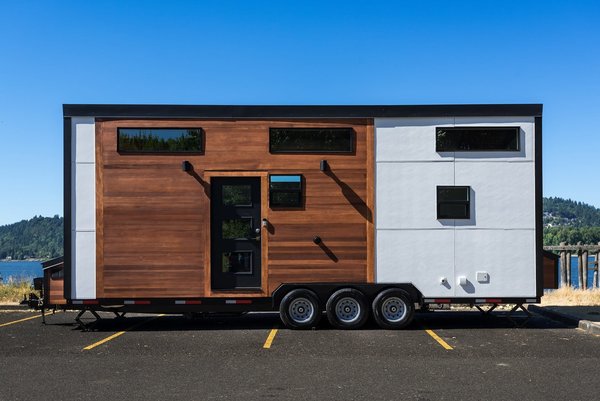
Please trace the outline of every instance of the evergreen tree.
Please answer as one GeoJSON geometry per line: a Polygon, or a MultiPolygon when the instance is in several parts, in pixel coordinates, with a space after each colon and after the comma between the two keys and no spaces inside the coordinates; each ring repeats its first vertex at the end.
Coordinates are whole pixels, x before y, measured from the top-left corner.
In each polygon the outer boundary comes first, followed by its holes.
{"type": "Polygon", "coordinates": [[[35,216],[31,219],[8,225],[0,226],[0,259],[5,259],[9,257],[15,260],[30,258],[43,259],[58,257],[63,255],[63,250],[64,234],[63,229],[64,219],[57,215],[50,217],[35,216]]]}

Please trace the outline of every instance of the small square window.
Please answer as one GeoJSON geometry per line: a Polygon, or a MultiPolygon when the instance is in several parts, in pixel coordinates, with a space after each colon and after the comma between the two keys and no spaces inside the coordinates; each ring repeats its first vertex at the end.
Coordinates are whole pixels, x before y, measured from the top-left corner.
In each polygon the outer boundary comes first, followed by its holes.
{"type": "Polygon", "coordinates": [[[269,203],[271,207],[290,207],[294,208],[298,207],[302,207],[302,175],[269,175],[269,203]]]}
{"type": "Polygon", "coordinates": [[[470,219],[470,187],[466,186],[437,186],[437,219],[470,219]]]}

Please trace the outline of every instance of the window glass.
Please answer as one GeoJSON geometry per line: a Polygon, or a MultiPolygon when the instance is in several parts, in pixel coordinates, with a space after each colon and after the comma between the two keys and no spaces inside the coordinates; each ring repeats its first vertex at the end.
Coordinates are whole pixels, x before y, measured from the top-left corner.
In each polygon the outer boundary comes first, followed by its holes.
{"type": "Polygon", "coordinates": [[[302,175],[270,175],[269,178],[270,191],[269,198],[269,203],[271,207],[302,207],[302,175]]]}
{"type": "Polygon", "coordinates": [[[237,219],[227,219],[222,221],[222,239],[244,239],[250,236],[252,231],[252,218],[239,218],[237,219]]]}
{"type": "Polygon", "coordinates": [[[519,127],[457,127],[440,128],[436,128],[436,152],[455,151],[519,151],[519,127]]]}
{"type": "Polygon", "coordinates": [[[199,128],[118,128],[118,151],[124,153],[199,153],[203,151],[203,130],[199,128]]]}
{"type": "Polygon", "coordinates": [[[470,187],[464,186],[437,186],[437,219],[470,219],[470,187]]]}
{"type": "Polygon", "coordinates": [[[251,274],[252,272],[252,257],[253,253],[250,251],[235,251],[231,252],[226,252],[222,253],[222,272],[226,273],[251,274]]]}
{"type": "Polygon", "coordinates": [[[251,185],[222,185],[222,201],[223,205],[228,206],[252,206],[252,198],[251,185]]]}
{"type": "Polygon", "coordinates": [[[441,201],[468,201],[468,191],[466,187],[439,187],[438,194],[438,199],[441,201]]]}
{"type": "Polygon", "coordinates": [[[355,136],[353,128],[270,128],[270,151],[273,153],[352,153],[354,150],[354,142],[355,136]]]}

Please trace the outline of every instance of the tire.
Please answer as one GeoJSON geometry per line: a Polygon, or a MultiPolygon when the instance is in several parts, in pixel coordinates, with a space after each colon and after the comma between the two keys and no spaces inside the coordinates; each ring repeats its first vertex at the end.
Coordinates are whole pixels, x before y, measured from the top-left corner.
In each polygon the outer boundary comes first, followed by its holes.
{"type": "Polygon", "coordinates": [[[363,326],[367,320],[369,315],[369,307],[366,299],[362,292],[354,289],[345,288],[347,289],[341,289],[332,294],[328,300],[326,306],[328,320],[333,327],[340,329],[357,329],[363,326]]]}
{"type": "Polygon", "coordinates": [[[280,306],[280,317],[285,326],[292,329],[307,329],[316,327],[321,317],[321,311],[318,297],[314,292],[304,289],[295,289],[286,294],[282,300],[280,306]]]}
{"type": "Polygon", "coordinates": [[[414,302],[406,291],[396,288],[392,288],[383,291],[378,294],[374,300],[372,305],[373,315],[375,320],[380,327],[384,329],[401,329],[409,325],[412,321],[415,313],[414,302]]]}

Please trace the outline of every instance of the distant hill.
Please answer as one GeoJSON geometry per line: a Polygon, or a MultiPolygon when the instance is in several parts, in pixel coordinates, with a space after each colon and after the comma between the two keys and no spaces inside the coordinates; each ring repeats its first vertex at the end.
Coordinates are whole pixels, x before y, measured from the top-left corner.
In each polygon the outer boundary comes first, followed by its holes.
{"type": "Polygon", "coordinates": [[[562,242],[566,242],[571,244],[575,244],[580,241],[586,244],[594,244],[600,242],[600,209],[586,203],[555,197],[552,197],[543,199],[544,245],[558,245],[562,242]]]}
{"type": "Polygon", "coordinates": [[[564,199],[556,197],[550,197],[543,200],[544,221],[544,225],[550,227],[558,226],[577,227],[600,227],[600,209],[582,202],[574,201],[570,199],[564,199]]]}
{"type": "Polygon", "coordinates": [[[64,237],[63,228],[64,220],[56,214],[54,217],[48,217],[36,216],[29,220],[25,220],[9,225],[0,226],[0,259],[12,258],[14,260],[19,260],[31,258],[40,259],[44,259],[51,258],[63,255],[63,241],[64,237]]]}

